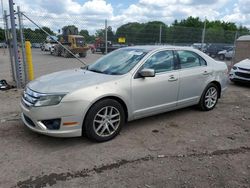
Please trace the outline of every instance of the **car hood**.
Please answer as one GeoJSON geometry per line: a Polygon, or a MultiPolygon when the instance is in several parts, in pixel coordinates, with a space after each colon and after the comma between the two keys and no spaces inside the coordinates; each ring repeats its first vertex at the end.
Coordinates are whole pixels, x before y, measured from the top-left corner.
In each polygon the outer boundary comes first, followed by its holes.
{"type": "Polygon", "coordinates": [[[245,59],[235,64],[235,66],[237,66],[243,68],[250,69],[250,59],[245,59]]]}
{"type": "Polygon", "coordinates": [[[81,88],[90,86],[95,85],[113,80],[117,80],[116,79],[121,76],[114,75],[110,75],[98,73],[93,72],[82,69],[72,69],[74,70],[69,70],[57,72],[40,77],[29,83],[27,87],[28,87],[32,90],[41,93],[67,93],[81,88]]]}

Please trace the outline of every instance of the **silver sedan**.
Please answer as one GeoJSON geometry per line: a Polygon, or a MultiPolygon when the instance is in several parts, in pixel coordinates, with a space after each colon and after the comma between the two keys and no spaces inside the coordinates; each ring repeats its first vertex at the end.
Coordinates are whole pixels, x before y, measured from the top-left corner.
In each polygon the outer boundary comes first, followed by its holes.
{"type": "Polygon", "coordinates": [[[158,46],[135,46],[120,49],[102,57],[94,63],[83,68],[58,72],[43,76],[29,83],[24,91],[21,103],[22,115],[22,120],[27,127],[36,132],[52,136],[63,137],[71,137],[84,135],[97,141],[106,141],[115,137],[120,131],[125,122],[193,105],[198,105],[201,110],[208,111],[213,109],[227,87],[228,71],[226,64],[214,60],[202,52],[188,47],[158,46]]]}

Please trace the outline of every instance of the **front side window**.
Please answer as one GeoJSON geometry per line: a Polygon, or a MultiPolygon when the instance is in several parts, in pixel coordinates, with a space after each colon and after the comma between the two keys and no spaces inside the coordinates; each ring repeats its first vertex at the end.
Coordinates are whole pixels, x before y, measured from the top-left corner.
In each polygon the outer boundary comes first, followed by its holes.
{"type": "Polygon", "coordinates": [[[206,61],[197,54],[193,52],[189,51],[177,51],[178,56],[179,58],[180,66],[182,69],[187,68],[202,66],[206,65],[206,61]]]}
{"type": "Polygon", "coordinates": [[[171,51],[160,51],[162,52],[158,52],[153,55],[147,60],[143,66],[143,68],[145,68],[154,69],[156,73],[164,72],[174,70],[174,59],[173,52],[171,51]]]}

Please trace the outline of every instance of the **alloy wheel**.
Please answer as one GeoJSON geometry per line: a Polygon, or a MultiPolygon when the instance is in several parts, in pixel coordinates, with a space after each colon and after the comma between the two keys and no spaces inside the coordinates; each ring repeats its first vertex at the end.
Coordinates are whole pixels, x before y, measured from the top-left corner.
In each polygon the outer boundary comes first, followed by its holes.
{"type": "Polygon", "coordinates": [[[93,127],[96,134],[101,137],[107,137],[112,135],[118,128],[120,124],[121,120],[121,116],[119,110],[112,106],[107,106],[105,107],[104,107],[100,110],[97,113],[94,118],[93,123],[93,127]]]}
{"type": "Polygon", "coordinates": [[[210,109],[214,107],[216,104],[218,97],[218,93],[216,88],[214,87],[210,87],[207,91],[205,95],[205,103],[206,107],[210,109]]]}

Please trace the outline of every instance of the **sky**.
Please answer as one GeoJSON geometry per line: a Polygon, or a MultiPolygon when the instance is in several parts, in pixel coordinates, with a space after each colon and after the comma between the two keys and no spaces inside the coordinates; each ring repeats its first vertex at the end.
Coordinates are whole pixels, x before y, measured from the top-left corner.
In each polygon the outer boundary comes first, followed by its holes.
{"type": "MultiPolygon", "coordinates": [[[[87,29],[92,34],[98,29],[104,28],[104,22],[106,18],[108,21],[108,25],[112,27],[115,30],[122,25],[129,22],[136,22],[161,21],[169,25],[176,19],[179,20],[184,19],[190,16],[199,17],[202,21],[206,18],[209,20],[219,20],[229,22],[234,22],[238,25],[242,25],[250,28],[250,0],[125,0],[123,1],[113,0],[38,0],[14,0],[15,4],[18,5],[25,14],[36,22],[39,26],[47,26],[56,31],[65,25],[75,25],[80,29],[87,29]]],[[[25,26],[32,27],[32,25],[26,18],[24,21],[25,26]]],[[[3,0],[5,10],[8,10],[8,0],[3,0]]],[[[0,21],[0,28],[2,24],[0,21]]]]}

